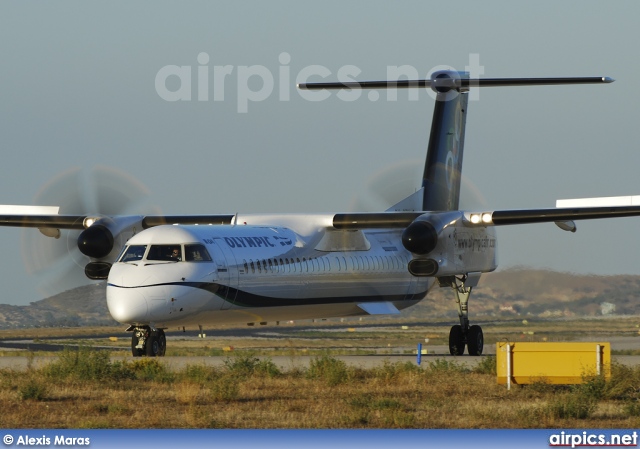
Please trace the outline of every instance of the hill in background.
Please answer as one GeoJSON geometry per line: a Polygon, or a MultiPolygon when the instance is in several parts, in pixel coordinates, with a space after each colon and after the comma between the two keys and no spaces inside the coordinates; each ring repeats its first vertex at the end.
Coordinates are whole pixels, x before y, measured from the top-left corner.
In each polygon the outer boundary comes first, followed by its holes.
{"type": "Polygon", "coordinates": [[[104,283],[99,283],[78,287],[30,304],[26,306],[20,306],[0,304],[0,329],[15,328],[52,327],[105,326],[119,325],[116,321],[112,319],[108,311],[106,301],[106,287],[104,283]]]}
{"type": "MultiPolygon", "coordinates": [[[[498,318],[533,317],[543,318],[618,315],[640,315],[640,276],[628,275],[608,276],[580,275],[543,270],[516,268],[483,275],[478,286],[473,290],[469,304],[470,316],[475,317],[494,317],[498,318]]],[[[119,324],[112,319],[107,310],[104,282],[76,288],[25,306],[0,305],[0,329],[15,328],[97,326],[119,324]]],[[[402,317],[409,317],[413,319],[456,318],[455,295],[451,288],[440,288],[436,286],[424,301],[402,313],[402,317]]]]}
{"type": "MultiPolygon", "coordinates": [[[[470,316],[511,317],[590,317],[612,315],[640,315],[640,276],[630,275],[603,276],[591,275],[582,275],[544,270],[534,270],[523,268],[514,268],[483,275],[478,286],[472,291],[469,306],[470,316]]],[[[427,298],[415,307],[419,316],[429,312],[421,309],[430,308],[432,316],[457,317],[454,292],[449,288],[440,288],[436,287],[427,298]]]]}

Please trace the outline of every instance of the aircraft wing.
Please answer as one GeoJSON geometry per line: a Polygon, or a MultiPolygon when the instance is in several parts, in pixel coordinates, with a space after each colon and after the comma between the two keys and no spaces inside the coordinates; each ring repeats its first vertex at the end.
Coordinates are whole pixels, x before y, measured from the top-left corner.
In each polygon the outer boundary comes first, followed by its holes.
{"type": "MultiPolygon", "coordinates": [[[[62,215],[58,214],[59,207],[42,206],[0,205],[0,226],[11,227],[27,227],[43,229],[68,229],[83,230],[105,217],[97,215],[62,215]]],[[[211,215],[162,215],[107,217],[112,220],[124,219],[129,222],[131,218],[139,219],[143,229],[166,224],[180,224],[184,225],[199,224],[231,224],[234,218],[233,214],[215,214],[211,215]]]]}
{"type": "MultiPolygon", "coordinates": [[[[563,207],[544,209],[503,210],[479,212],[460,211],[464,214],[465,224],[469,226],[497,226],[553,222],[559,225],[563,223],[569,223],[575,220],[585,220],[607,218],[640,216],[640,205],[627,206],[573,207],[563,207]]],[[[333,228],[346,230],[353,229],[404,228],[408,226],[419,217],[440,214],[440,212],[384,212],[380,213],[359,213],[337,214],[333,217],[333,228]]]]}
{"type": "Polygon", "coordinates": [[[473,224],[492,225],[498,226],[550,222],[563,222],[577,220],[584,220],[621,217],[630,217],[640,215],[640,206],[610,206],[606,207],[579,207],[544,209],[516,210],[506,210],[489,212],[473,213],[465,213],[465,217],[473,224]]]}
{"type": "MultiPolygon", "coordinates": [[[[140,221],[143,229],[166,224],[192,225],[217,224],[232,224],[235,218],[234,214],[171,215],[123,216],[106,217],[91,215],[57,215],[57,207],[27,206],[0,206],[0,226],[17,227],[72,229],[83,230],[100,220],[110,219],[115,221],[135,219],[140,221]]],[[[463,212],[467,225],[495,226],[608,218],[640,216],[640,205],[623,206],[565,207],[542,209],[503,210],[480,212],[463,212]]],[[[405,228],[418,218],[424,215],[438,214],[440,212],[378,212],[374,213],[336,213],[333,218],[333,228],[340,229],[405,228]]]]}
{"type": "Polygon", "coordinates": [[[236,215],[157,215],[139,216],[63,215],[58,214],[59,207],[0,205],[0,226],[11,227],[25,227],[36,228],[45,236],[58,239],[61,235],[60,230],[74,230],[81,231],[77,239],[78,249],[85,255],[96,260],[112,260],[117,254],[124,242],[139,230],[166,224],[198,225],[217,224],[231,224],[236,215]]]}

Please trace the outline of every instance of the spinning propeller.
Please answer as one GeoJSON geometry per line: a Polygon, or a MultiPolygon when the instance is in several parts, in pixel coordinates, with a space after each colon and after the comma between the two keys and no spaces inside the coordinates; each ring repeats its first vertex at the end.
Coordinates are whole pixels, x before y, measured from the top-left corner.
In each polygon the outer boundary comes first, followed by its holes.
{"type": "MultiPolygon", "coordinates": [[[[60,206],[59,215],[78,215],[78,226],[82,226],[82,216],[89,216],[93,219],[122,215],[141,214],[152,211],[146,202],[150,193],[144,185],[127,173],[111,167],[97,166],[90,171],[74,168],[60,174],[40,189],[34,201],[35,205],[60,206]]],[[[34,274],[40,279],[38,287],[43,295],[49,296],[90,282],[83,271],[91,259],[79,249],[78,237],[85,232],[80,229],[63,229],[41,228],[42,235],[30,229],[25,229],[22,236],[23,258],[29,273],[34,274]]],[[[101,254],[97,257],[104,257],[120,250],[119,245],[113,245],[106,254],[101,254]]]]}

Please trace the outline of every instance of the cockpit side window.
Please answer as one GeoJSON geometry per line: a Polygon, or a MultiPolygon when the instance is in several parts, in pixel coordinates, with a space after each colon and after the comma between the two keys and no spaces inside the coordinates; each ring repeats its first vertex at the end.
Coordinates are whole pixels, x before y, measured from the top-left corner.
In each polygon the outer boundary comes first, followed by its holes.
{"type": "Polygon", "coordinates": [[[208,252],[204,245],[200,244],[189,244],[185,246],[185,260],[188,262],[208,262],[212,261],[211,257],[208,252]]]}
{"type": "Polygon", "coordinates": [[[173,244],[169,245],[152,245],[147,256],[147,260],[154,261],[171,261],[178,262],[183,260],[181,246],[177,244],[173,244]]]}
{"type": "Polygon", "coordinates": [[[141,260],[143,257],[147,248],[147,245],[132,245],[127,247],[119,261],[122,262],[132,262],[141,260]]]}

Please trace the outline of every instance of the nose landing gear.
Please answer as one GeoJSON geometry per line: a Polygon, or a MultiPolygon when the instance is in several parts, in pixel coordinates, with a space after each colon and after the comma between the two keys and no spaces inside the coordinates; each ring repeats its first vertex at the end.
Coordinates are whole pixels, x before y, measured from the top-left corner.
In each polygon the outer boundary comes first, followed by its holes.
{"type": "Polygon", "coordinates": [[[133,331],[131,343],[132,355],[135,357],[145,356],[152,357],[161,357],[165,355],[166,349],[166,337],[163,329],[156,329],[149,326],[137,326],[130,329],[133,331]]]}

